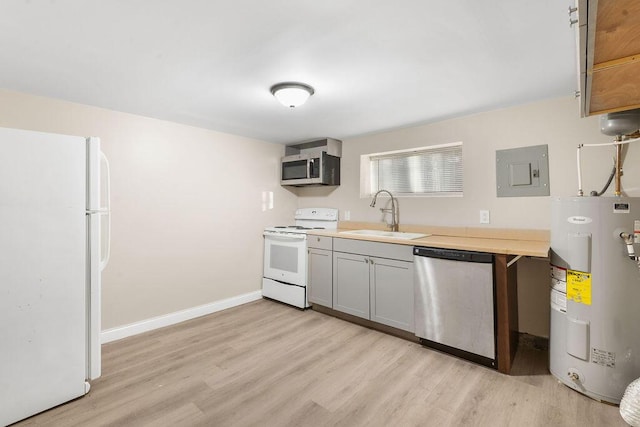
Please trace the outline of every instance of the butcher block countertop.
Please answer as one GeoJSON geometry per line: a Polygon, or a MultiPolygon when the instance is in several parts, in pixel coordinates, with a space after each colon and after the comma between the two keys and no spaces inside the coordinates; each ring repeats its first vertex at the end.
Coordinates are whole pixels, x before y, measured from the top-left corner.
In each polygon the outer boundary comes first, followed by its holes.
{"type": "Polygon", "coordinates": [[[348,221],[340,221],[338,230],[312,230],[308,234],[313,235],[400,244],[441,248],[477,251],[507,255],[540,257],[544,258],[548,257],[550,246],[550,235],[548,230],[507,229],[460,227],[445,227],[410,225],[400,225],[399,231],[428,234],[431,236],[410,240],[387,237],[346,234],[340,233],[344,231],[365,229],[370,230],[390,230],[384,224],[348,221]]]}

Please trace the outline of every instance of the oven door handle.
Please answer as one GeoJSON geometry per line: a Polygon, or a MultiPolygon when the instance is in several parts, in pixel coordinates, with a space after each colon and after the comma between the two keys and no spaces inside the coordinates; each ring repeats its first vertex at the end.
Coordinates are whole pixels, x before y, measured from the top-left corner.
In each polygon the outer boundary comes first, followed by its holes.
{"type": "Polygon", "coordinates": [[[306,239],[306,235],[302,234],[298,235],[289,235],[285,236],[280,234],[264,233],[264,237],[272,240],[283,241],[302,241],[306,239]]]}

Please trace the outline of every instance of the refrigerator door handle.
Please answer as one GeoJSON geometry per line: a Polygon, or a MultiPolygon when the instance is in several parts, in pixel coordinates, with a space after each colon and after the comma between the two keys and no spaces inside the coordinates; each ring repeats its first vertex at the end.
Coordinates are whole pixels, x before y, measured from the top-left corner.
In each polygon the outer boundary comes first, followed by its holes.
{"type": "Polygon", "coordinates": [[[100,159],[104,166],[105,173],[106,177],[105,181],[105,195],[106,203],[105,208],[101,207],[100,212],[101,214],[106,215],[106,232],[105,230],[106,245],[104,254],[101,254],[100,265],[100,272],[105,268],[109,261],[111,248],[111,215],[110,176],[110,171],[108,159],[102,151],[100,151],[100,159]]]}

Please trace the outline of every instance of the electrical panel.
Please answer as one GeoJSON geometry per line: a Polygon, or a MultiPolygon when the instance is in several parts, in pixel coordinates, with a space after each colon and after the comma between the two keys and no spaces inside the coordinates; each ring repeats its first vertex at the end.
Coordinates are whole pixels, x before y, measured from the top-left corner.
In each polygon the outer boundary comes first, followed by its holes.
{"type": "Polygon", "coordinates": [[[548,145],[541,145],[513,149],[499,150],[496,151],[496,177],[497,197],[550,196],[548,156],[548,145]]]}

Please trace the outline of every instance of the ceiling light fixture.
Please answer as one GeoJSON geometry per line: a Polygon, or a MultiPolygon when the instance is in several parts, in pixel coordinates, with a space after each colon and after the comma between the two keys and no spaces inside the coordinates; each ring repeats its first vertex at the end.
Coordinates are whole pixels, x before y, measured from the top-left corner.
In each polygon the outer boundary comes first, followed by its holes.
{"type": "Polygon", "coordinates": [[[310,86],[302,83],[290,82],[283,83],[279,83],[271,87],[270,91],[280,103],[287,107],[294,108],[305,103],[310,96],[314,94],[314,89],[310,86]]]}

